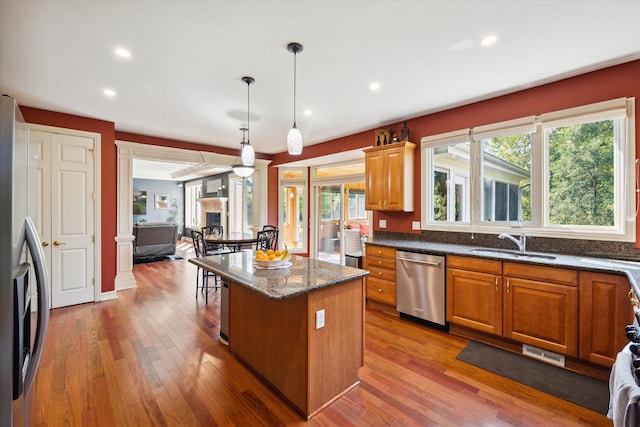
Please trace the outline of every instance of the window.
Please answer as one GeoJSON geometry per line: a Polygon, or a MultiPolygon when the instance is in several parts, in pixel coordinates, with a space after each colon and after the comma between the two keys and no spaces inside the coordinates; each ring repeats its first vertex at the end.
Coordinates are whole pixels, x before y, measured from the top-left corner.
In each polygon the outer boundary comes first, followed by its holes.
{"type": "Polygon", "coordinates": [[[229,217],[228,221],[229,225],[229,232],[234,233],[253,234],[255,218],[254,217],[254,194],[253,190],[254,186],[254,175],[246,178],[242,178],[234,175],[230,175],[229,180],[229,217]]]}
{"type": "MultiPolygon", "coordinates": [[[[527,119],[523,122],[530,122],[529,132],[519,133],[517,129],[503,130],[495,133],[508,134],[504,136],[493,136],[485,135],[481,141],[482,187],[482,221],[522,222],[531,221],[529,184],[531,177],[531,159],[532,135],[536,129],[533,120],[527,119]]],[[[474,131],[474,141],[476,136],[474,131]]]]}
{"type": "Polygon", "coordinates": [[[429,172],[428,185],[431,189],[426,198],[428,206],[424,211],[428,213],[428,221],[442,224],[470,222],[470,202],[469,179],[471,168],[471,147],[468,136],[468,129],[450,134],[443,135],[434,139],[427,153],[426,160],[429,172]]]}
{"type": "Polygon", "coordinates": [[[350,220],[363,219],[367,219],[367,213],[365,209],[365,197],[364,190],[360,190],[348,189],[348,212],[347,219],[350,220]]]}
{"type": "Polygon", "coordinates": [[[201,197],[202,191],[202,181],[193,181],[185,184],[185,225],[187,228],[194,229],[201,225],[201,215],[200,202],[197,200],[201,197]]]}
{"type": "Polygon", "coordinates": [[[307,202],[306,168],[279,168],[280,176],[280,182],[279,209],[278,208],[280,236],[284,243],[291,252],[306,252],[307,248],[307,222],[306,217],[307,202]]]}
{"type": "Polygon", "coordinates": [[[635,153],[633,129],[634,99],[619,99],[601,103],[457,131],[423,138],[421,147],[424,190],[423,223],[426,229],[497,232],[507,227],[516,227],[533,234],[579,238],[601,238],[630,241],[634,240],[635,212],[634,162],[635,153]]]}

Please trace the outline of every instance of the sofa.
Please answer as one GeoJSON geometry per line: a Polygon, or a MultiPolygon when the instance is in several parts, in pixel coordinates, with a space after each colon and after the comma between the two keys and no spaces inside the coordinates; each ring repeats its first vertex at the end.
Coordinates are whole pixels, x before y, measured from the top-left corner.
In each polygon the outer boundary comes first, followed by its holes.
{"type": "Polygon", "coordinates": [[[133,253],[134,261],[147,258],[161,257],[175,255],[178,231],[178,227],[176,224],[164,223],[135,223],[133,229],[134,240],[133,245],[133,253]]]}

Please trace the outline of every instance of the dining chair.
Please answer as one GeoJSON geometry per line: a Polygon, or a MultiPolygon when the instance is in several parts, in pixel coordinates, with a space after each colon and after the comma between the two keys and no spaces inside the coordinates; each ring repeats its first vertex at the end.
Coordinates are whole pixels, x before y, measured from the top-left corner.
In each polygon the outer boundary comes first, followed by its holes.
{"type": "MultiPolygon", "coordinates": [[[[220,279],[216,274],[205,269],[197,265],[196,288],[196,299],[198,296],[198,290],[205,294],[205,304],[208,304],[208,295],[210,290],[209,283],[209,278],[213,277],[214,284],[211,288],[212,291],[220,288],[220,279]],[[200,284],[200,279],[202,279],[202,284],[200,284]]],[[[192,229],[191,233],[196,257],[201,257],[209,255],[209,254],[203,233],[192,229]]]]}
{"type": "Polygon", "coordinates": [[[263,231],[273,230],[277,230],[278,229],[277,226],[271,225],[263,225],[263,231]]]}
{"type": "Polygon", "coordinates": [[[207,246],[208,251],[218,251],[223,249],[223,245],[211,242],[207,242],[206,239],[213,238],[222,239],[224,234],[223,225],[210,225],[209,226],[205,226],[201,228],[204,240],[207,246]]]}
{"type": "Polygon", "coordinates": [[[268,230],[258,231],[257,234],[256,249],[259,250],[277,249],[277,246],[279,230],[275,229],[273,230],[268,230]]]}

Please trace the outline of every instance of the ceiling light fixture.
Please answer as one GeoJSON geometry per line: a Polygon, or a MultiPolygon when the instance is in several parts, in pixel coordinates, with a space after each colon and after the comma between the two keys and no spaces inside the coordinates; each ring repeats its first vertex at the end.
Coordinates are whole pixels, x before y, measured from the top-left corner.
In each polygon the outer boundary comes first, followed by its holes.
{"type": "Polygon", "coordinates": [[[481,40],[481,45],[484,46],[489,46],[495,44],[497,40],[497,37],[494,35],[489,35],[481,40]]]}
{"type": "Polygon", "coordinates": [[[247,135],[247,141],[248,142],[244,143],[244,131],[243,134],[243,139],[241,156],[242,164],[245,166],[254,166],[255,156],[255,152],[253,148],[250,144],[250,133],[249,129],[250,111],[250,94],[249,88],[251,84],[255,82],[254,78],[245,76],[241,78],[247,85],[247,129],[246,127],[247,135]]]}
{"type": "Polygon", "coordinates": [[[303,140],[302,135],[296,124],[296,82],[297,78],[296,59],[298,53],[303,51],[303,46],[297,42],[288,43],[287,50],[294,54],[294,77],[293,96],[294,116],[293,126],[289,132],[287,138],[287,143],[288,153],[291,155],[297,155],[301,154],[303,146],[303,140]]]}
{"type": "Polygon", "coordinates": [[[118,48],[116,49],[115,50],[115,54],[123,58],[130,58],[131,56],[131,52],[128,50],[124,48],[118,48]]]}
{"type": "Polygon", "coordinates": [[[249,88],[251,84],[255,82],[255,79],[251,77],[245,76],[241,80],[247,84],[247,127],[239,128],[243,133],[241,145],[241,161],[232,165],[232,171],[243,178],[251,176],[254,172],[255,152],[253,148],[250,144],[249,124],[250,122],[250,93],[249,88]],[[247,141],[245,141],[245,131],[247,136],[247,141]]]}
{"type": "Polygon", "coordinates": [[[103,90],[103,94],[108,97],[114,97],[116,96],[116,92],[112,89],[108,88],[103,90]]]}
{"type": "MultiPolygon", "coordinates": [[[[232,164],[232,169],[234,173],[244,178],[251,176],[254,172],[254,164],[246,165],[241,161],[232,164]]],[[[248,128],[239,128],[243,132],[243,136],[241,144],[243,148],[246,146],[245,138],[245,134],[248,130],[248,128]]]]}

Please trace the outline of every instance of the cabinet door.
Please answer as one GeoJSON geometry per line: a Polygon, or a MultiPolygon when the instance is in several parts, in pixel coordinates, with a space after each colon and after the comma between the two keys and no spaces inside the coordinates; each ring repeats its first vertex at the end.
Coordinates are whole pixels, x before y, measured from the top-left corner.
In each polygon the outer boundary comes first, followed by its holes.
{"type": "Polygon", "coordinates": [[[366,153],[365,158],[365,177],[366,183],[365,202],[366,210],[384,210],[384,191],[383,189],[386,184],[384,165],[384,156],[382,151],[374,151],[376,152],[366,153]]]}
{"type": "Polygon", "coordinates": [[[578,330],[577,326],[578,310],[578,288],[574,286],[567,286],[510,277],[505,276],[504,313],[504,337],[523,343],[577,358],[578,330]]]}
{"type": "Polygon", "coordinates": [[[452,323],[495,335],[502,335],[502,278],[497,275],[448,268],[447,273],[447,320],[452,323]]]}
{"type": "Polygon", "coordinates": [[[404,166],[405,160],[403,146],[385,150],[386,170],[384,174],[385,182],[383,186],[383,194],[386,199],[385,210],[403,210],[404,206],[404,166]]]}
{"type": "Polygon", "coordinates": [[[623,276],[582,271],[579,276],[580,296],[580,341],[579,358],[606,367],[612,366],[618,353],[628,341],[625,334],[625,326],[633,322],[633,311],[628,296],[630,286],[627,278],[623,276]]]}

